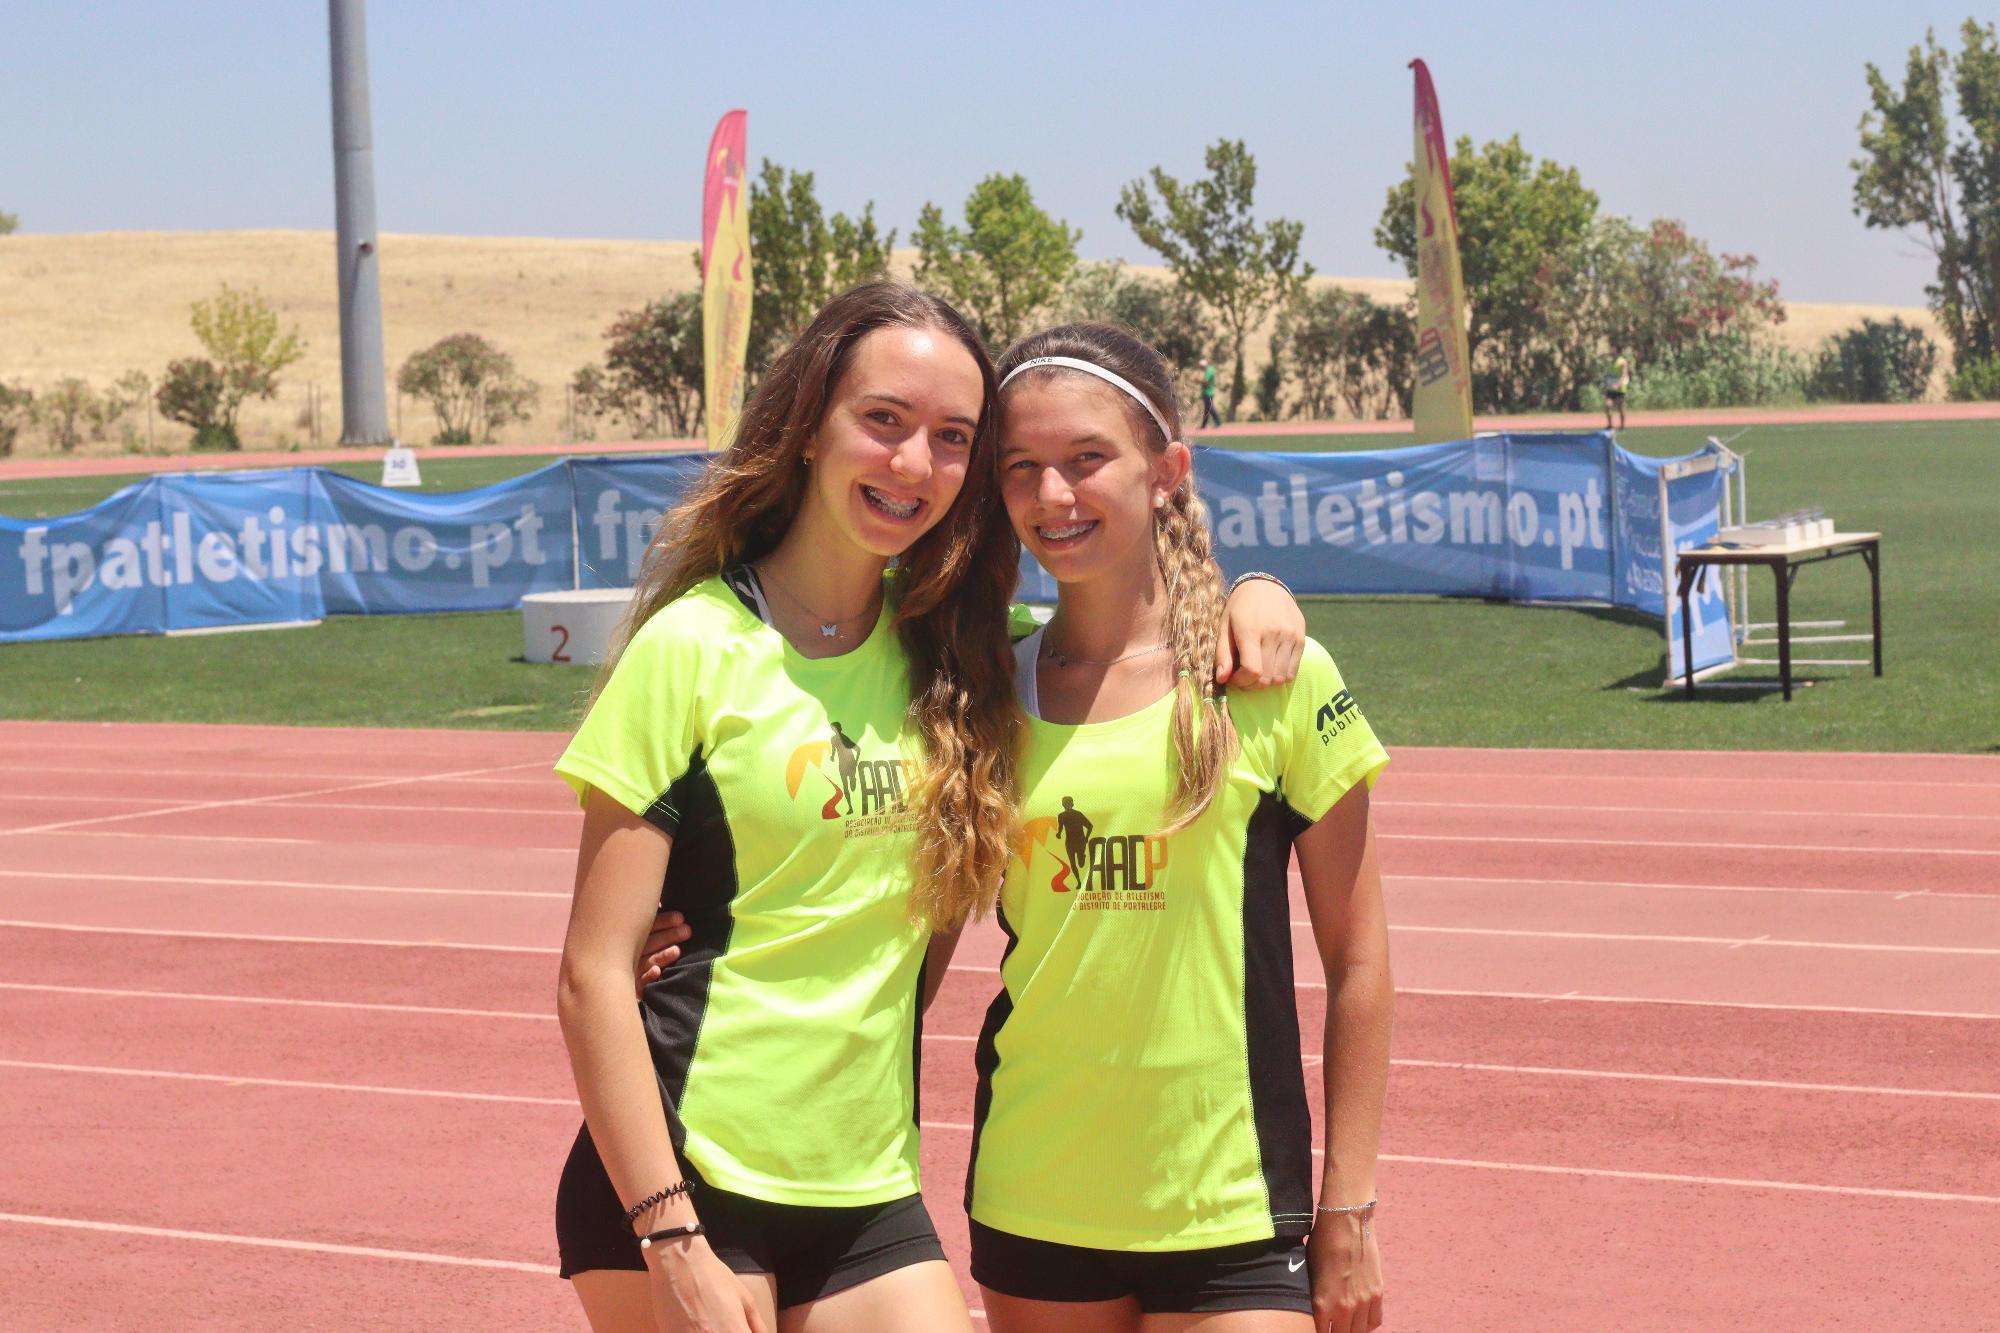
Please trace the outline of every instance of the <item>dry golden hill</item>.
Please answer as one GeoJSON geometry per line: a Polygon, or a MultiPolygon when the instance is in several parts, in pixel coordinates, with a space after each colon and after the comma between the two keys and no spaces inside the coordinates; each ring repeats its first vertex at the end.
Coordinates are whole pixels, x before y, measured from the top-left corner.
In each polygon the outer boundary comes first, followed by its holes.
{"type": "MultiPolygon", "coordinates": [[[[260,289],[307,342],[305,359],[286,371],[276,400],[247,404],[240,424],[247,447],[268,448],[309,441],[306,407],[312,385],[321,394],[323,442],[333,444],[339,429],[339,353],[333,236],[330,232],[243,231],[7,236],[0,243],[0,379],[41,387],[70,374],[101,388],[132,368],[156,377],[170,359],[200,352],[189,325],[189,306],[224,284],[260,289]]],[[[618,311],[695,285],[694,242],[387,235],[381,236],[381,272],[392,423],[406,440],[428,440],[434,429],[427,407],[412,401],[394,402],[393,373],[411,353],[453,332],[478,331],[512,354],[523,373],[541,385],[540,408],[532,419],[502,433],[509,442],[557,441],[565,437],[565,386],[577,368],[602,356],[602,332],[618,311]]],[[[1802,350],[1867,316],[1899,315],[1937,333],[1931,316],[1922,309],[1792,302],[1783,338],[1802,350]]],[[[1387,302],[1403,300],[1410,284],[1399,280],[1325,278],[1387,302]]],[[[187,431],[158,420],[153,428],[161,447],[184,447],[187,431]]],[[[900,251],[898,267],[906,273],[914,254],[900,251]]],[[[37,451],[41,441],[24,439],[20,452],[37,451]]]]}

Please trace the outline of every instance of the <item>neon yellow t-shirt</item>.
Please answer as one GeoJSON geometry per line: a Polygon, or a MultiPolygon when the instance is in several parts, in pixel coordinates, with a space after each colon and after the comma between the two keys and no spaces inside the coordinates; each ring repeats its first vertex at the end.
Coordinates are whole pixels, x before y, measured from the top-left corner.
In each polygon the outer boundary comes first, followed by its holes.
{"type": "Polygon", "coordinates": [[[806,659],[765,623],[755,581],[735,572],[705,581],[658,612],[635,636],[556,768],[580,795],[594,786],[674,837],[661,903],[685,913],[693,933],[677,962],[646,990],[641,1005],[675,1148],[714,1186],[763,1200],[796,1205],[857,1206],[909,1196],[919,1190],[915,1098],[919,973],[929,932],[908,915],[916,841],[902,792],[921,761],[921,742],[907,724],[907,667],[886,606],[866,641],[838,658],[806,659]]]}
{"type": "MultiPolygon", "coordinates": [[[[1096,1249],[1178,1251],[1305,1235],[1312,1221],[1312,1144],[1294,996],[1288,874],[1292,841],[1358,783],[1372,783],[1388,759],[1324,648],[1309,641],[1297,678],[1288,686],[1228,696],[1241,751],[1209,809],[1188,827],[1162,838],[1174,775],[1171,695],[1125,718],[1077,726],[1032,721],[1023,767],[1023,841],[1005,879],[999,910],[1009,942],[975,1056],[979,1077],[967,1205],[977,1222],[1018,1236],[1096,1249]]],[[[1038,635],[1019,644],[1017,678],[1030,713],[1038,635]]]]}

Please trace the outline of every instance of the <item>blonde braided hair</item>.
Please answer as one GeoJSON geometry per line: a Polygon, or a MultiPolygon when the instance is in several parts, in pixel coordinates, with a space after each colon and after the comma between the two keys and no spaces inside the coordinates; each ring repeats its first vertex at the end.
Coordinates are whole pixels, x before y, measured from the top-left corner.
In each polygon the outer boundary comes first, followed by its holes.
{"type": "MultiPolygon", "coordinates": [[[[1164,640],[1172,649],[1175,674],[1172,732],[1178,768],[1166,832],[1174,832],[1200,817],[1215,797],[1237,752],[1237,738],[1224,695],[1218,696],[1213,683],[1215,649],[1223,627],[1226,591],[1222,572],[1214,560],[1206,509],[1197,494],[1191,469],[1154,513],[1154,555],[1164,586],[1166,613],[1164,640]]],[[[996,364],[996,376],[1004,382],[1016,367],[1043,357],[1071,357],[1113,372],[1144,393],[1170,429],[1166,436],[1142,404],[1115,389],[1138,441],[1157,457],[1180,435],[1181,418],[1170,369],[1156,351],[1123,327],[1101,323],[1071,323],[1030,335],[1010,348],[996,364]]],[[[1035,367],[1021,373],[1002,392],[1002,402],[1015,383],[1083,372],[1059,366],[1035,367]]]]}

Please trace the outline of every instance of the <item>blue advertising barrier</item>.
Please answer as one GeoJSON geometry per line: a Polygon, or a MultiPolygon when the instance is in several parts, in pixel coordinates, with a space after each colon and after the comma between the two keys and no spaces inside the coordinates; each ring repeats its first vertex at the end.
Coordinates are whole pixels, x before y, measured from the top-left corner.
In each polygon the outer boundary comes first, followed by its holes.
{"type": "MultiPolygon", "coordinates": [[[[323,615],[509,609],[532,591],[628,586],[659,518],[707,462],[705,454],[668,457],[567,460],[491,487],[434,495],[386,490],[320,469],[152,478],[78,514],[47,520],[0,519],[0,642],[305,620],[323,615]]],[[[1277,573],[1300,593],[1416,594],[1616,604],[1664,616],[1660,472],[1675,461],[1629,455],[1607,435],[1518,434],[1429,446],[1334,454],[1251,453],[1198,448],[1196,470],[1222,567],[1232,575],[1256,568],[1277,573]]],[[[1676,545],[1712,527],[1720,511],[1719,471],[1673,483],[1676,545]]],[[[1053,581],[1024,557],[1022,596],[1053,599],[1053,581]]]]}

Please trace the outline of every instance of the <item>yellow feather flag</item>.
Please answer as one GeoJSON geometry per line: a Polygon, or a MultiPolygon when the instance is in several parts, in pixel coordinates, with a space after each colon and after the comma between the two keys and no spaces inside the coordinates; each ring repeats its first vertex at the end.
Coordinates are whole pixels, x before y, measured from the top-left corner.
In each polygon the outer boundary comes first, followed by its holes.
{"type": "Polygon", "coordinates": [[[745,110],[732,110],[721,118],[712,137],[705,169],[702,236],[705,409],[707,440],[712,451],[728,445],[743,404],[752,295],[745,110]]]}
{"type": "Polygon", "coordinates": [[[1421,444],[1471,439],[1473,428],[1466,308],[1448,153],[1432,79],[1422,59],[1409,63],[1415,74],[1414,158],[1418,273],[1415,378],[1412,413],[1415,442],[1421,444]]]}

